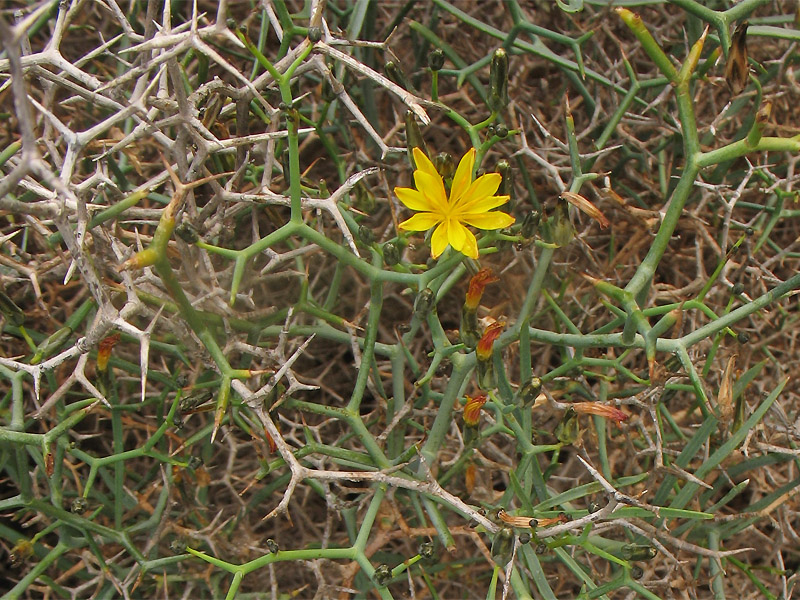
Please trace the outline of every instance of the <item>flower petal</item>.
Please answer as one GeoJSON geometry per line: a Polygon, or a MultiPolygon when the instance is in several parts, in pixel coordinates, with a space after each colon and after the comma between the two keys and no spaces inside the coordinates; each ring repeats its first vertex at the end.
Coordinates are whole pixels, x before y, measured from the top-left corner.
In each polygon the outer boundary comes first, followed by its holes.
{"type": "Polygon", "coordinates": [[[466,240],[466,234],[469,233],[463,225],[456,219],[450,219],[448,223],[448,240],[451,246],[457,251],[462,252],[462,249],[466,240]]]}
{"type": "Polygon", "coordinates": [[[435,177],[440,177],[435,167],[422,150],[417,147],[413,147],[413,153],[416,169],[435,177]]]}
{"type": "Polygon", "coordinates": [[[409,209],[417,211],[429,211],[433,208],[423,194],[414,189],[408,188],[395,187],[394,192],[400,201],[409,209]]]}
{"type": "Polygon", "coordinates": [[[426,231],[441,221],[441,217],[434,213],[426,212],[422,212],[415,215],[399,224],[399,228],[408,231],[426,231]]]}
{"type": "Polygon", "coordinates": [[[464,255],[469,257],[473,259],[478,259],[479,254],[476,237],[472,232],[465,228],[466,233],[467,231],[467,236],[462,252],[464,255]]]}
{"type": "Polygon", "coordinates": [[[450,202],[453,206],[458,202],[459,198],[466,192],[472,182],[472,175],[475,161],[476,151],[472,147],[461,159],[455,173],[451,187],[450,202]]]}
{"type": "Polygon", "coordinates": [[[499,187],[503,177],[498,173],[488,173],[478,178],[472,182],[464,193],[457,199],[456,206],[460,207],[483,198],[493,196],[499,187]]]}
{"type": "Polygon", "coordinates": [[[474,234],[467,229],[462,223],[455,219],[451,221],[448,235],[451,246],[466,256],[474,259],[478,259],[478,253],[477,242],[474,234]]]}
{"type": "Polygon", "coordinates": [[[434,259],[439,257],[448,245],[448,221],[444,220],[435,230],[431,238],[431,254],[434,259]]]}
{"type": "Polygon", "coordinates": [[[493,211],[488,213],[478,214],[473,214],[460,217],[463,222],[483,230],[492,230],[504,228],[509,226],[515,222],[515,218],[505,213],[498,211],[493,211]]]}
{"type": "Polygon", "coordinates": [[[492,196],[476,199],[464,204],[458,208],[457,213],[459,217],[474,214],[484,213],[492,209],[504,204],[509,201],[509,196],[492,196]]]}
{"type": "Polygon", "coordinates": [[[433,176],[426,172],[418,170],[414,172],[415,185],[418,191],[424,195],[428,202],[428,205],[425,210],[444,213],[447,206],[447,198],[442,179],[439,175],[433,176]]]}

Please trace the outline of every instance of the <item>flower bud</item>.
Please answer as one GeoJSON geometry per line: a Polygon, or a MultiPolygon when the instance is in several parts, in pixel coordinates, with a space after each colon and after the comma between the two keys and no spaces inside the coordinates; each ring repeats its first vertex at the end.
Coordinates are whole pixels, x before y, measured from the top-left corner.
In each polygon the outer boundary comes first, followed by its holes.
{"type": "Polygon", "coordinates": [[[309,40],[313,43],[319,42],[322,38],[322,29],[317,26],[313,26],[308,28],[307,36],[309,40]]]}
{"type": "Polygon", "coordinates": [[[279,551],[279,547],[278,543],[274,540],[270,538],[268,539],[267,539],[265,543],[267,547],[267,548],[271,554],[277,554],[279,551]]]}
{"type": "Polygon", "coordinates": [[[406,90],[410,90],[412,89],[404,72],[398,64],[390,60],[385,63],[384,72],[389,79],[396,84],[406,90]]]}
{"type": "Polygon", "coordinates": [[[560,443],[567,445],[573,444],[578,438],[579,434],[579,427],[577,414],[572,407],[568,407],[564,415],[559,423],[556,427],[554,434],[560,443]]]}
{"type": "Polygon", "coordinates": [[[504,48],[498,48],[494,53],[492,58],[490,70],[490,89],[487,101],[489,108],[494,112],[500,112],[508,105],[508,55],[504,48]]]}
{"type": "Polygon", "coordinates": [[[451,154],[446,152],[440,152],[434,159],[433,163],[437,171],[442,178],[446,180],[453,176],[455,169],[455,165],[454,160],[451,154]]]}
{"type": "Polygon", "coordinates": [[[433,542],[427,541],[420,544],[419,549],[419,554],[423,560],[428,561],[432,561],[435,557],[435,547],[433,542]]]}
{"type": "Polygon", "coordinates": [[[513,549],[514,537],[513,530],[509,527],[503,527],[496,533],[491,546],[491,555],[494,560],[499,566],[504,567],[511,559],[513,549]]]}
{"type": "Polygon", "coordinates": [[[518,395],[519,399],[524,406],[527,406],[534,402],[541,392],[542,386],[542,382],[540,378],[536,377],[532,377],[519,388],[518,395]]]}
{"type": "Polygon", "coordinates": [[[34,555],[34,545],[31,541],[23,539],[19,539],[16,545],[11,550],[9,554],[9,559],[11,563],[11,566],[16,567],[22,566],[24,562],[25,562],[34,555]]]}
{"type": "Polygon", "coordinates": [[[418,169],[413,154],[413,148],[419,148],[428,157],[428,151],[418,123],[416,119],[415,114],[411,111],[407,111],[405,115],[405,126],[407,151],[410,163],[414,169],[418,169]]]}
{"type": "Polygon", "coordinates": [[[570,219],[567,201],[560,196],[556,204],[555,213],[552,219],[552,229],[553,241],[558,247],[563,247],[569,244],[574,237],[575,231],[570,219]]]}
{"type": "Polygon", "coordinates": [[[621,554],[627,560],[644,560],[646,561],[651,560],[656,557],[658,553],[656,548],[650,545],[645,545],[627,544],[622,547],[621,554]]]}
{"type": "Polygon", "coordinates": [[[443,51],[437,48],[428,54],[428,65],[431,70],[435,72],[441,70],[444,64],[445,57],[443,51]]]}
{"type": "Polygon", "coordinates": [[[175,554],[182,554],[186,552],[186,548],[187,546],[185,541],[179,538],[175,538],[170,542],[169,547],[171,551],[175,554]]]}
{"type": "Polygon", "coordinates": [[[539,212],[534,210],[528,213],[523,220],[520,230],[520,235],[526,239],[531,239],[536,235],[541,221],[541,216],[539,212]]]}
{"type": "Polygon", "coordinates": [[[83,497],[79,496],[74,499],[71,504],[71,510],[74,514],[81,515],[85,513],[88,507],[88,501],[83,497]]]}
{"type": "Polygon", "coordinates": [[[502,180],[497,192],[496,195],[501,196],[509,196],[509,201],[503,206],[505,206],[504,210],[513,208],[514,202],[514,174],[508,161],[503,159],[496,164],[496,172],[502,176],[502,180]]]}
{"type": "Polygon", "coordinates": [[[731,39],[731,43],[725,68],[725,79],[733,95],[737,95],[742,92],[749,82],[749,72],[748,56],[746,42],[747,30],[749,25],[746,21],[737,26],[731,39]]]}
{"type": "Polygon", "coordinates": [[[374,575],[376,583],[380,586],[384,586],[388,583],[392,576],[391,574],[391,570],[388,565],[384,563],[375,568],[374,575]]]}
{"type": "Polygon", "coordinates": [[[384,264],[390,267],[399,263],[401,258],[401,253],[398,245],[394,242],[389,241],[382,246],[384,264]]]}
{"type": "Polygon", "coordinates": [[[375,235],[372,229],[364,225],[360,225],[358,229],[358,234],[360,239],[365,246],[370,246],[374,243],[375,239],[375,235]]]}
{"type": "Polygon", "coordinates": [[[376,202],[374,194],[370,191],[363,181],[358,181],[354,187],[355,195],[355,200],[354,207],[365,214],[371,214],[376,209],[376,202]]]}
{"type": "Polygon", "coordinates": [[[424,288],[418,295],[414,304],[414,316],[421,320],[427,317],[435,305],[435,293],[429,288],[424,288]]]}
{"type": "Polygon", "coordinates": [[[200,236],[198,231],[192,224],[187,221],[182,221],[175,231],[176,236],[188,244],[194,244],[200,240],[200,236]]]}
{"type": "Polygon", "coordinates": [[[509,131],[507,127],[503,125],[498,125],[496,129],[495,135],[500,138],[503,139],[507,137],[509,133],[509,131]]]}

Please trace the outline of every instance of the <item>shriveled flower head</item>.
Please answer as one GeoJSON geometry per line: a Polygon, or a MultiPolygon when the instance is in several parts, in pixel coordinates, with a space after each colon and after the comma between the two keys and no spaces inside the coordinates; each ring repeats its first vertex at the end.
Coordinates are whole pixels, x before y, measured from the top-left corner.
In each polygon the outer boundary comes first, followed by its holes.
{"type": "Polygon", "coordinates": [[[435,226],[431,241],[431,253],[433,258],[438,258],[448,245],[465,255],[474,259],[478,258],[477,239],[465,224],[484,230],[493,230],[507,227],[514,223],[514,217],[502,212],[492,210],[509,201],[508,195],[494,196],[503,178],[499,173],[488,173],[472,181],[476,152],[473,147],[461,159],[454,175],[449,197],[446,193],[443,180],[432,163],[422,151],[415,147],[413,153],[417,168],[414,173],[415,189],[398,187],[393,191],[405,206],[419,213],[398,225],[401,229],[412,231],[426,231],[435,226]]]}
{"type": "Polygon", "coordinates": [[[482,361],[486,361],[491,358],[493,345],[495,341],[501,334],[505,326],[505,322],[494,322],[485,329],[483,335],[479,341],[476,350],[477,358],[482,361]]]}
{"type": "Polygon", "coordinates": [[[466,396],[467,401],[464,407],[463,414],[464,423],[468,426],[473,427],[477,426],[480,418],[480,410],[487,401],[486,395],[479,395],[475,397],[466,396]]]}
{"type": "Polygon", "coordinates": [[[468,291],[466,295],[465,306],[471,310],[476,310],[479,304],[485,287],[490,283],[498,281],[498,277],[494,276],[491,270],[487,268],[483,268],[470,279],[468,291]]]}
{"type": "Polygon", "coordinates": [[[620,409],[597,402],[590,401],[575,403],[571,405],[575,412],[582,414],[590,414],[608,418],[620,423],[628,419],[628,415],[620,409]]]}
{"type": "Polygon", "coordinates": [[[98,346],[97,363],[97,368],[102,371],[106,371],[113,347],[120,341],[121,337],[120,333],[115,333],[109,336],[108,336],[101,341],[98,346]]]}

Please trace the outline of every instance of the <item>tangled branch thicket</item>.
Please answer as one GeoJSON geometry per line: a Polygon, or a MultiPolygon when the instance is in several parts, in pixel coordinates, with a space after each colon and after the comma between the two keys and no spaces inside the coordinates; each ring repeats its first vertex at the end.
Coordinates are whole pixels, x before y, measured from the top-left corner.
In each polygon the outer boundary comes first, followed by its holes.
{"type": "Polygon", "coordinates": [[[795,168],[800,154],[797,14],[781,0],[496,2],[249,1],[67,0],[5,3],[0,12],[0,200],[1,424],[0,577],[9,598],[26,597],[273,597],[592,598],[791,597],[798,579],[798,398],[795,381],[800,251],[795,168]],[[499,172],[514,226],[478,232],[478,260],[450,248],[433,260],[429,237],[397,227],[411,215],[393,191],[414,186],[412,147],[425,151],[448,187],[458,158],[475,148],[477,174],[499,172]]]}

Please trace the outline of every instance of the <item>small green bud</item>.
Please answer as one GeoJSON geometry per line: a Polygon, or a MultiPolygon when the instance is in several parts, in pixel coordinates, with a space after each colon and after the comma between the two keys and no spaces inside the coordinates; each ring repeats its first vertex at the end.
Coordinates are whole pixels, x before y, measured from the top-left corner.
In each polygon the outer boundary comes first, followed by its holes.
{"type": "Polygon", "coordinates": [[[437,71],[441,70],[444,64],[445,57],[443,51],[437,48],[428,54],[428,65],[431,71],[437,71]]]}
{"type": "Polygon", "coordinates": [[[411,111],[407,111],[405,117],[406,145],[410,163],[414,169],[418,169],[413,154],[413,148],[419,148],[428,157],[428,151],[418,123],[416,119],[415,114],[411,111]]]}
{"type": "Polygon", "coordinates": [[[503,139],[507,137],[509,133],[509,131],[507,127],[503,125],[498,125],[496,129],[495,135],[500,138],[503,139]]]}
{"type": "Polygon", "coordinates": [[[536,377],[532,377],[519,388],[518,396],[523,405],[527,406],[534,402],[541,392],[542,386],[542,382],[540,378],[536,377]]]}
{"type": "Polygon", "coordinates": [[[564,415],[554,431],[556,438],[562,443],[566,445],[572,444],[578,439],[579,431],[579,426],[577,414],[572,407],[568,407],[564,415]]]}
{"type": "Polygon", "coordinates": [[[498,48],[494,53],[492,58],[490,70],[490,89],[488,99],[488,107],[494,112],[500,112],[508,105],[508,56],[504,48],[498,48]]]}
{"type": "Polygon", "coordinates": [[[433,542],[427,541],[420,544],[419,549],[419,554],[423,560],[428,561],[432,561],[435,557],[435,547],[433,542]]]}
{"type": "Polygon", "coordinates": [[[183,539],[175,538],[170,542],[169,547],[171,551],[175,554],[182,554],[186,552],[186,543],[183,539]]]}
{"type": "Polygon", "coordinates": [[[383,256],[384,264],[390,267],[398,264],[401,259],[401,253],[399,247],[395,242],[390,241],[383,244],[383,256]]]}
{"type": "Polygon", "coordinates": [[[478,386],[483,390],[494,390],[497,386],[497,379],[494,367],[494,362],[491,358],[488,360],[478,360],[476,367],[476,377],[478,386]]]}
{"type": "Polygon", "coordinates": [[[627,544],[622,547],[622,557],[627,560],[632,560],[637,561],[642,560],[646,561],[651,560],[656,557],[658,553],[656,547],[649,545],[645,545],[627,544]]]}
{"type": "Polygon", "coordinates": [[[308,28],[307,36],[309,40],[313,43],[319,42],[322,38],[322,29],[317,26],[313,26],[308,28]]]}
{"type": "Polygon", "coordinates": [[[204,389],[200,389],[184,397],[179,401],[178,410],[184,414],[193,410],[208,401],[213,397],[213,393],[210,389],[206,388],[204,389]]]}
{"type": "Polygon", "coordinates": [[[364,225],[360,225],[358,229],[358,234],[360,239],[365,246],[370,246],[374,243],[375,239],[375,235],[372,229],[364,225]]]}
{"type": "Polygon", "coordinates": [[[514,538],[513,530],[508,527],[503,527],[496,533],[491,546],[491,556],[498,565],[502,567],[506,565],[510,560],[512,555],[514,538]]]}
{"type": "Polygon", "coordinates": [[[435,293],[429,288],[424,288],[418,295],[414,304],[414,316],[421,320],[427,317],[435,305],[435,293]]]}
{"type": "Polygon", "coordinates": [[[504,159],[499,161],[496,166],[496,172],[500,174],[502,177],[501,183],[496,195],[505,195],[509,196],[509,200],[504,206],[504,210],[513,210],[515,197],[514,190],[514,173],[508,161],[504,159]]]}
{"type": "Polygon", "coordinates": [[[396,84],[406,90],[410,90],[412,89],[404,72],[398,64],[390,60],[385,63],[384,70],[387,77],[396,84]]]}
{"type": "Polygon", "coordinates": [[[541,221],[541,216],[539,212],[534,210],[529,212],[524,218],[520,230],[520,235],[526,239],[531,239],[536,235],[541,221]]]}
{"type": "Polygon", "coordinates": [[[374,194],[371,192],[363,181],[358,181],[354,187],[355,195],[355,200],[354,207],[365,214],[372,214],[377,206],[376,200],[374,194]]]}
{"type": "Polygon", "coordinates": [[[569,205],[567,201],[559,198],[557,202],[552,227],[553,241],[558,247],[563,247],[569,244],[574,237],[575,231],[570,219],[568,208],[569,205]]]}
{"type": "Polygon", "coordinates": [[[444,179],[452,177],[455,172],[455,164],[452,154],[445,152],[440,152],[435,158],[433,162],[436,169],[440,176],[444,179]]]}
{"type": "Polygon", "coordinates": [[[529,543],[531,539],[531,534],[527,532],[523,532],[518,536],[519,538],[519,542],[524,545],[529,543]]]}
{"type": "Polygon", "coordinates": [[[375,580],[378,585],[382,587],[386,585],[391,578],[391,570],[388,565],[384,563],[375,568],[374,574],[375,580]]]}
{"type": "Polygon", "coordinates": [[[176,236],[188,244],[194,244],[200,240],[200,236],[198,231],[192,224],[187,221],[182,221],[178,226],[175,231],[176,236]]]}
{"type": "Polygon", "coordinates": [[[74,514],[81,515],[85,513],[88,507],[88,501],[83,497],[76,497],[71,504],[71,510],[74,514]]]}

